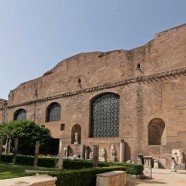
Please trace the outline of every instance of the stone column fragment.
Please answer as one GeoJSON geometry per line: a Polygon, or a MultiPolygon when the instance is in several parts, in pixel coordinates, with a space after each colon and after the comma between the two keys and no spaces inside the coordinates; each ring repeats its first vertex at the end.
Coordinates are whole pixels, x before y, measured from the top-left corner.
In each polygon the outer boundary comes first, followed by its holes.
{"type": "Polygon", "coordinates": [[[58,157],[59,155],[58,169],[63,169],[63,150],[64,146],[63,148],[64,144],[63,143],[65,142],[61,139],[60,138],[59,148],[58,157]]]}
{"type": "Polygon", "coordinates": [[[81,158],[84,159],[85,159],[85,145],[81,145],[81,158]]]}
{"type": "Polygon", "coordinates": [[[89,159],[88,154],[88,146],[85,146],[85,160],[89,159]]]}
{"type": "Polygon", "coordinates": [[[94,167],[96,167],[98,163],[99,153],[99,145],[93,145],[93,163],[94,167]]]}
{"type": "Polygon", "coordinates": [[[13,156],[12,163],[15,164],[16,162],[17,153],[18,149],[18,138],[15,138],[14,147],[13,156]]]}
{"type": "Polygon", "coordinates": [[[36,141],[35,152],[34,163],[34,167],[36,167],[38,163],[38,159],[39,153],[40,142],[38,141],[36,141]]]}
{"type": "Polygon", "coordinates": [[[120,143],[120,162],[124,162],[125,156],[125,144],[124,140],[121,140],[120,143]]]}

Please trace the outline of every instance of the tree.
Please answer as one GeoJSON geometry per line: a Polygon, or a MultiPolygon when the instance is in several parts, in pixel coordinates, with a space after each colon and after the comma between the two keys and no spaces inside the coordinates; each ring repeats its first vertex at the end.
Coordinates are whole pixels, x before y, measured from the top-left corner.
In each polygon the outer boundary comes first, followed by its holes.
{"type": "Polygon", "coordinates": [[[4,140],[8,138],[14,139],[17,138],[19,139],[19,144],[18,153],[21,154],[34,154],[34,150],[36,142],[36,141],[40,141],[41,148],[46,145],[48,140],[51,138],[50,135],[50,131],[47,129],[34,123],[33,121],[23,120],[15,120],[17,121],[13,121],[1,124],[0,127],[0,138],[4,140]]]}

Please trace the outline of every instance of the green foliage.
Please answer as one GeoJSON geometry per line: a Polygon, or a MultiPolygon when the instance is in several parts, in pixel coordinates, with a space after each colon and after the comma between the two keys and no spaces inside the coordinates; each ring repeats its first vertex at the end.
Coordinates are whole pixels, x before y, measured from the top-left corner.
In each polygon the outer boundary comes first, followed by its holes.
{"type": "Polygon", "coordinates": [[[33,156],[23,155],[17,155],[16,162],[17,164],[28,165],[34,165],[34,157],[33,156]]]}
{"type": "MultiPolygon", "coordinates": [[[[54,168],[58,160],[58,158],[46,158],[40,157],[38,160],[38,166],[52,168],[54,168]]],[[[22,155],[18,154],[20,155],[17,155],[16,162],[17,164],[30,165],[34,165],[34,156],[22,155]]],[[[13,158],[13,154],[9,155],[2,154],[1,159],[2,162],[11,163],[13,158]]]]}
{"type": "Polygon", "coordinates": [[[64,169],[76,169],[89,168],[93,167],[93,163],[91,161],[79,160],[69,160],[65,159],[63,162],[64,169]]]}
{"type": "Polygon", "coordinates": [[[98,166],[101,167],[107,167],[116,166],[120,166],[124,167],[124,168],[127,173],[128,174],[132,174],[137,175],[142,174],[144,168],[142,164],[136,164],[121,162],[123,163],[115,162],[100,162],[98,166]]]}
{"type": "MultiPolygon", "coordinates": [[[[63,163],[64,169],[76,169],[89,168],[93,167],[93,166],[92,162],[88,161],[78,160],[64,160],[63,163]]],[[[56,167],[58,160],[58,158],[40,157],[38,159],[38,166],[52,168],[56,167]]],[[[34,163],[34,156],[18,155],[17,156],[16,163],[18,164],[29,165],[33,165],[34,163]]],[[[2,154],[1,159],[2,163],[3,162],[11,163],[12,161],[13,155],[8,155],[2,154]]]]}
{"type": "Polygon", "coordinates": [[[38,160],[38,166],[52,168],[56,167],[57,161],[58,163],[58,158],[52,158],[44,157],[40,157],[38,160]]]}
{"type": "Polygon", "coordinates": [[[2,154],[1,156],[1,160],[2,162],[11,163],[13,158],[13,155],[7,154],[8,155],[2,154]]]}
{"type": "Polygon", "coordinates": [[[50,138],[50,134],[49,130],[36,124],[32,121],[22,120],[15,120],[17,121],[13,121],[6,123],[4,123],[0,125],[0,138],[2,139],[6,139],[7,136],[11,136],[12,139],[18,138],[19,140],[19,148],[18,152],[21,154],[33,154],[34,152],[36,141],[40,141],[41,148],[42,148],[50,138]]]}
{"type": "MultiPolygon", "coordinates": [[[[63,164],[64,169],[68,169],[66,170],[72,169],[76,169],[89,168],[93,167],[93,166],[92,162],[88,161],[80,160],[70,160],[64,159],[63,164]]],[[[51,168],[56,167],[58,160],[58,158],[52,158],[44,157],[40,157],[38,160],[38,166],[44,167],[48,167],[51,168]]]]}
{"type": "MultiPolygon", "coordinates": [[[[123,167],[125,171],[129,174],[132,174],[137,175],[142,174],[143,170],[143,165],[139,164],[133,164],[122,162],[124,163],[114,162],[101,162],[97,165],[100,167],[108,167],[119,166],[123,167]]],[[[89,168],[93,167],[93,165],[92,161],[78,160],[64,160],[63,163],[64,163],[63,165],[64,169],[68,169],[66,170],[72,169],[76,169],[89,168]]],[[[38,166],[44,167],[53,168],[55,167],[58,161],[58,158],[52,158],[44,157],[40,157],[38,160],[38,166]]],[[[34,157],[32,156],[18,155],[17,158],[16,163],[21,164],[29,165],[33,165],[34,159],[34,157]]],[[[1,161],[4,162],[12,162],[12,155],[5,155],[3,154],[1,158],[1,161]]]]}
{"type": "Polygon", "coordinates": [[[95,186],[96,184],[96,174],[99,174],[111,171],[118,170],[124,170],[124,168],[120,166],[111,167],[102,167],[85,169],[75,170],[66,170],[59,172],[53,173],[49,173],[49,175],[57,177],[57,180],[56,185],[59,186],[95,186]]]}

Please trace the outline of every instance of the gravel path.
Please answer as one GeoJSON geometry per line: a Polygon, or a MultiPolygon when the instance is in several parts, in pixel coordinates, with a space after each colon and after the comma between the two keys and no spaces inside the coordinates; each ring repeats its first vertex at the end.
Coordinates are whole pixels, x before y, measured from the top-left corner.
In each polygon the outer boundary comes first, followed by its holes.
{"type": "Polygon", "coordinates": [[[167,186],[165,185],[174,186],[186,186],[186,171],[171,172],[171,170],[169,169],[153,169],[152,177],[153,177],[152,179],[148,180],[143,180],[132,178],[127,178],[127,186],[167,186]]]}

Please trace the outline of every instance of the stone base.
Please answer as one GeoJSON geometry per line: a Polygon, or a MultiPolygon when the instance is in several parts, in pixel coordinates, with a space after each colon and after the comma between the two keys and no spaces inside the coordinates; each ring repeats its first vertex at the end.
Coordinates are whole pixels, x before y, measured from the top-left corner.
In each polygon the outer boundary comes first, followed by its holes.
{"type": "Polygon", "coordinates": [[[180,164],[178,164],[177,169],[180,170],[186,170],[186,164],[184,163],[180,164]]]}
{"type": "Polygon", "coordinates": [[[126,185],[126,172],[124,171],[114,171],[105,173],[99,174],[97,174],[96,185],[97,186],[122,186],[126,185]]]}
{"type": "Polygon", "coordinates": [[[154,160],[154,167],[152,168],[159,169],[159,161],[158,160],[154,160]]]}
{"type": "Polygon", "coordinates": [[[31,176],[15,178],[10,179],[0,180],[0,185],[7,186],[56,186],[55,182],[57,179],[57,178],[46,175],[38,175],[34,176],[31,176]]]}

